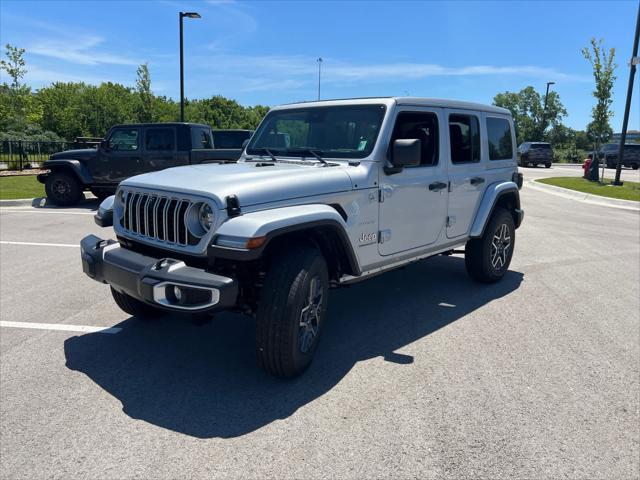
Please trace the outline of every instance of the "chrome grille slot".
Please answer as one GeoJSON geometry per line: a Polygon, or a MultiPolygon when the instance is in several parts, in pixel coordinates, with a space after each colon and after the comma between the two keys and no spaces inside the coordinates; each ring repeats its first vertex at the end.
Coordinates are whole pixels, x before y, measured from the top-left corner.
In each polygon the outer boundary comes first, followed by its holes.
{"type": "Polygon", "coordinates": [[[162,242],[172,245],[185,246],[193,244],[192,237],[189,232],[187,224],[187,213],[195,201],[190,199],[159,195],[150,193],[125,190],[123,197],[124,210],[121,219],[121,226],[128,233],[135,237],[162,242]]]}

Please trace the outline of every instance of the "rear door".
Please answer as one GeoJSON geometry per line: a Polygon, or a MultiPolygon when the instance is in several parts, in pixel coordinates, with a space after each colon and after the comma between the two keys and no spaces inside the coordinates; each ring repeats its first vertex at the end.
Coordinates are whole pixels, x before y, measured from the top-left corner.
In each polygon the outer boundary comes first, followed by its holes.
{"type": "Polygon", "coordinates": [[[472,220],[487,183],[485,168],[486,155],[482,149],[484,130],[479,113],[470,111],[446,109],[446,121],[448,135],[449,173],[449,189],[447,217],[447,238],[454,238],[466,235],[470,228],[472,220]]]}
{"type": "Polygon", "coordinates": [[[404,168],[401,172],[392,174],[381,173],[379,218],[380,234],[378,248],[380,255],[389,255],[433,244],[438,240],[445,224],[447,201],[447,188],[446,159],[441,158],[442,133],[442,110],[416,107],[399,111],[396,117],[390,147],[396,139],[419,139],[421,143],[421,162],[418,166],[404,168]]]}
{"type": "Polygon", "coordinates": [[[149,126],[144,129],[144,154],[145,152],[144,170],[148,172],[161,170],[178,165],[177,152],[177,143],[176,128],[172,126],[149,126]]]}

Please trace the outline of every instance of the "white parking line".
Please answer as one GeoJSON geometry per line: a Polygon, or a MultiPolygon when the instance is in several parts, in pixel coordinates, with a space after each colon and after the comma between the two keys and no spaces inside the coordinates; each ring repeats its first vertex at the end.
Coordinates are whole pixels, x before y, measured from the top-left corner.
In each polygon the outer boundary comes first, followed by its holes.
{"type": "Polygon", "coordinates": [[[95,215],[96,211],[85,212],[81,212],[64,210],[48,209],[49,210],[41,209],[18,209],[0,208],[0,213],[29,213],[52,214],[79,215],[95,215]]]}
{"type": "Polygon", "coordinates": [[[123,329],[118,327],[100,327],[81,325],[55,324],[24,322],[0,321],[0,327],[7,327],[32,329],[53,330],[75,332],[95,333],[116,334],[118,333],[123,329]]]}
{"type": "Polygon", "coordinates": [[[65,247],[70,247],[77,248],[81,245],[77,244],[68,244],[50,243],[28,242],[6,241],[0,241],[0,244],[18,245],[39,246],[65,247]]]}

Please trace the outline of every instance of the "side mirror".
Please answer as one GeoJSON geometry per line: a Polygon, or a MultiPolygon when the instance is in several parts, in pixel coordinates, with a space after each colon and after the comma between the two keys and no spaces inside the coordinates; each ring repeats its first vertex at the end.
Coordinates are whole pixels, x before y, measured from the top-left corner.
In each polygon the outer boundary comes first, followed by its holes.
{"type": "Polygon", "coordinates": [[[421,160],[421,140],[417,139],[398,139],[393,142],[391,162],[395,167],[401,168],[419,165],[421,160]]]}
{"type": "Polygon", "coordinates": [[[242,143],[241,149],[242,147],[243,151],[247,146],[249,143],[250,139],[245,139],[242,143]]]}
{"type": "Polygon", "coordinates": [[[100,149],[105,150],[105,151],[109,150],[109,141],[104,139],[100,141],[100,149]]]}

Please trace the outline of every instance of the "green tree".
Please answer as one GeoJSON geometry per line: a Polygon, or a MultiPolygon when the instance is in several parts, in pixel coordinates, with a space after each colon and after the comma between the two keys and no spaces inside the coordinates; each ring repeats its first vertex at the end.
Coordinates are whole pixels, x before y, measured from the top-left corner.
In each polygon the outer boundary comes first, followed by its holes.
{"type": "Polygon", "coordinates": [[[138,67],[137,72],[136,87],[136,91],[139,98],[139,104],[137,116],[139,122],[151,122],[155,121],[154,108],[155,103],[151,88],[151,78],[147,62],[138,67]]]}
{"type": "Polygon", "coordinates": [[[10,76],[12,81],[10,87],[16,91],[21,85],[20,81],[24,76],[26,72],[25,63],[23,56],[25,52],[25,49],[16,47],[6,43],[6,50],[5,54],[8,60],[0,60],[0,69],[5,71],[10,76]]]}
{"type": "Polygon", "coordinates": [[[4,71],[12,79],[10,84],[3,82],[0,88],[0,127],[3,131],[12,130],[21,131],[25,129],[29,120],[37,121],[39,117],[39,111],[33,100],[30,88],[21,82],[26,72],[24,57],[25,50],[6,43],[6,50],[5,52],[6,60],[0,60],[0,71],[4,71]]]}
{"type": "Polygon", "coordinates": [[[613,133],[609,120],[613,113],[610,108],[612,103],[612,90],[615,79],[614,71],[617,66],[614,62],[615,54],[615,48],[610,48],[608,51],[604,48],[602,39],[598,40],[592,38],[590,42],[590,48],[586,47],[581,50],[582,55],[592,65],[595,84],[595,89],[592,93],[596,100],[596,104],[592,110],[592,120],[587,127],[587,133],[592,141],[596,142],[596,149],[599,144],[607,142],[613,133]]]}
{"type": "Polygon", "coordinates": [[[564,107],[557,92],[550,92],[547,101],[547,107],[545,115],[543,97],[532,86],[528,86],[518,92],[503,92],[496,95],[493,100],[494,105],[509,109],[512,114],[516,130],[518,144],[527,141],[541,141],[545,139],[545,133],[549,125],[553,129],[560,125],[563,117],[568,114],[564,107]]]}

